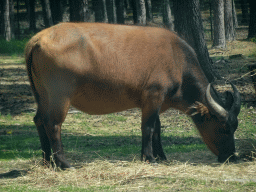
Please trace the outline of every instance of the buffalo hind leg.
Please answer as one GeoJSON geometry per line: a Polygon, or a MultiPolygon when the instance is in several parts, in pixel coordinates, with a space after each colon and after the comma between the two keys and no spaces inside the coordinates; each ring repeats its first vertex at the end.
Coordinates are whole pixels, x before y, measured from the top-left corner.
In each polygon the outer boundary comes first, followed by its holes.
{"type": "Polygon", "coordinates": [[[165,160],[167,159],[163,151],[161,140],[161,135],[160,137],[161,131],[161,125],[159,115],[157,115],[155,122],[155,128],[152,139],[153,143],[153,155],[155,158],[159,158],[159,160],[165,160]]]}
{"type": "Polygon", "coordinates": [[[47,164],[50,162],[51,150],[51,148],[49,140],[44,127],[43,116],[42,109],[39,105],[36,116],[34,117],[34,121],[37,128],[40,140],[41,146],[43,152],[42,153],[44,162],[42,163],[47,164]]]}
{"type": "Polygon", "coordinates": [[[64,155],[62,143],[61,138],[61,126],[65,119],[69,108],[70,103],[69,99],[59,98],[61,94],[60,92],[59,96],[55,97],[51,97],[51,101],[49,104],[49,108],[48,113],[44,121],[45,123],[45,130],[51,145],[53,151],[54,157],[55,162],[57,167],[59,167],[63,169],[68,168],[72,167],[71,166],[67,160],[64,155]]]}

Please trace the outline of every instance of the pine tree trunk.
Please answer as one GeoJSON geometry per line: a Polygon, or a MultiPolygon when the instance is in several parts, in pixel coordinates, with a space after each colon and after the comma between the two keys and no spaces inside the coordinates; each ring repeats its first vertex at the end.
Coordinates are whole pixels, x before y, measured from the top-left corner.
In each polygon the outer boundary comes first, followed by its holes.
{"type": "Polygon", "coordinates": [[[29,26],[29,30],[33,32],[36,32],[36,22],[35,7],[35,0],[29,0],[29,10],[30,8],[29,15],[29,21],[30,25],[29,26]]]}
{"type": "Polygon", "coordinates": [[[4,16],[3,20],[4,22],[3,26],[4,24],[3,28],[4,26],[3,31],[4,37],[6,41],[10,41],[12,37],[11,27],[10,12],[10,6],[9,2],[10,4],[9,0],[4,0],[3,3],[4,16]]]}
{"type": "Polygon", "coordinates": [[[152,9],[152,5],[151,0],[145,0],[146,13],[146,17],[147,21],[152,21],[153,19],[152,9]]]}
{"type": "Polygon", "coordinates": [[[84,21],[87,22],[90,20],[91,14],[90,16],[89,2],[88,0],[83,0],[83,13],[84,21]]]}
{"type": "Polygon", "coordinates": [[[14,28],[15,30],[15,25],[14,10],[14,5],[13,0],[9,0],[9,8],[10,16],[11,30],[11,38],[14,39],[15,37],[14,28]]]}
{"type": "Polygon", "coordinates": [[[250,12],[250,19],[249,26],[248,37],[249,39],[255,37],[256,37],[256,9],[255,0],[249,0],[250,12]]]}
{"type": "Polygon", "coordinates": [[[233,23],[234,19],[233,21],[233,13],[232,6],[233,8],[232,1],[234,0],[224,0],[224,15],[225,31],[225,35],[226,41],[230,41],[231,42],[235,40],[235,31],[233,23]]]}
{"type": "Polygon", "coordinates": [[[236,14],[235,2],[236,1],[232,0],[232,7],[233,21],[234,25],[233,23],[234,27],[234,31],[238,26],[237,13],[236,14]]]}
{"type": "Polygon", "coordinates": [[[1,11],[0,18],[0,35],[4,34],[4,1],[0,1],[0,13],[1,11]]]}
{"type": "Polygon", "coordinates": [[[212,61],[209,56],[208,50],[205,42],[204,35],[203,25],[200,10],[199,0],[188,0],[190,1],[182,0],[174,0],[173,3],[173,7],[175,31],[193,47],[197,55],[197,57],[202,68],[209,82],[213,82],[215,78],[213,70],[212,61]]]}
{"type": "Polygon", "coordinates": [[[133,18],[134,24],[136,24],[138,20],[137,17],[138,17],[137,14],[137,5],[136,1],[138,0],[131,0],[131,6],[133,10],[133,18]]]}
{"type": "Polygon", "coordinates": [[[163,23],[165,27],[172,31],[174,30],[174,26],[171,16],[170,1],[168,0],[163,0],[163,23]]]}
{"type": "Polygon", "coordinates": [[[116,5],[115,0],[106,0],[107,10],[108,22],[111,23],[117,23],[116,7],[116,5]]]}
{"type": "MultiPolygon", "coordinates": [[[[50,2],[51,13],[54,25],[55,24],[56,24],[60,22],[62,22],[63,18],[62,17],[62,9],[61,0],[49,0],[50,2]]],[[[70,0],[70,4],[73,1],[77,1],[75,0],[70,0]]]]}
{"type": "Polygon", "coordinates": [[[214,34],[213,47],[218,48],[225,48],[226,46],[225,35],[224,18],[224,4],[223,0],[215,0],[213,1],[214,17],[214,34]]]}
{"type": "Polygon", "coordinates": [[[249,14],[248,9],[248,5],[247,0],[240,0],[240,2],[242,13],[242,19],[241,23],[245,24],[248,23],[248,16],[249,14]]]}
{"type": "Polygon", "coordinates": [[[92,1],[93,7],[93,9],[95,13],[95,22],[103,22],[107,23],[108,21],[107,15],[106,4],[106,0],[94,0],[92,1]]]}
{"type": "Polygon", "coordinates": [[[51,13],[50,4],[49,0],[41,0],[41,2],[43,13],[44,23],[46,28],[47,28],[53,25],[53,21],[51,13]]]}
{"type": "Polygon", "coordinates": [[[125,4],[124,0],[116,0],[116,11],[117,19],[117,23],[122,24],[124,24],[125,21],[124,16],[125,16],[124,9],[124,2],[125,4]]]}
{"type": "Polygon", "coordinates": [[[146,13],[145,0],[136,0],[137,14],[137,23],[135,24],[142,25],[146,25],[146,13]]]}

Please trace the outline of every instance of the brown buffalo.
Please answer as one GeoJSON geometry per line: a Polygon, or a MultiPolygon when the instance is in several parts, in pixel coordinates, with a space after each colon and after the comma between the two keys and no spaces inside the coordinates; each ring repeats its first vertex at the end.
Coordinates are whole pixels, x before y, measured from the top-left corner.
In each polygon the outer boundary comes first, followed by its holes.
{"type": "Polygon", "coordinates": [[[162,160],[166,159],[161,143],[159,114],[172,107],[180,110],[191,116],[209,149],[218,156],[218,160],[222,162],[235,154],[234,133],[238,125],[237,116],[240,110],[240,96],[236,87],[231,84],[235,93],[227,92],[227,100],[223,104],[216,93],[207,80],[198,62],[195,52],[186,42],[173,33],[165,29],[134,26],[117,25],[94,23],[62,23],[37,33],[28,43],[26,49],[26,62],[29,79],[38,107],[34,121],[37,127],[45,160],[49,162],[52,148],[57,166],[68,169],[70,165],[64,156],[61,139],[61,126],[65,119],[70,105],[89,114],[106,114],[121,111],[132,108],[141,108],[142,112],[142,143],[141,158],[152,162],[157,157],[162,160]]]}

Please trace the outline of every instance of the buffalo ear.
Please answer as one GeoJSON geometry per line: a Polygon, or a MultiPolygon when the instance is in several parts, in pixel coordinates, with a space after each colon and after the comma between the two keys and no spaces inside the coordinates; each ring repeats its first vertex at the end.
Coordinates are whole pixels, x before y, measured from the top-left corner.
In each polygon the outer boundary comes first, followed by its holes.
{"type": "Polygon", "coordinates": [[[197,114],[201,114],[201,116],[208,115],[209,115],[209,109],[203,104],[197,101],[189,108],[191,109],[195,109],[195,112],[194,112],[190,115],[193,116],[197,114]]]}
{"type": "Polygon", "coordinates": [[[228,112],[230,110],[234,102],[234,97],[232,92],[228,91],[226,91],[225,94],[225,108],[228,112]]]}

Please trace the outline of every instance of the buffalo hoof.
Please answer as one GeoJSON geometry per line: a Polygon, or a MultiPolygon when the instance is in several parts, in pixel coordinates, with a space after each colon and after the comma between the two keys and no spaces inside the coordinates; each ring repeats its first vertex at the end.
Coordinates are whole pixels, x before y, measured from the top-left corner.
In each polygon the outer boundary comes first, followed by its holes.
{"type": "Polygon", "coordinates": [[[228,156],[219,156],[218,158],[218,162],[222,163],[229,162],[236,162],[237,160],[237,156],[233,154],[233,155],[226,157],[228,156]]]}

